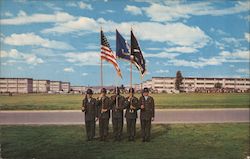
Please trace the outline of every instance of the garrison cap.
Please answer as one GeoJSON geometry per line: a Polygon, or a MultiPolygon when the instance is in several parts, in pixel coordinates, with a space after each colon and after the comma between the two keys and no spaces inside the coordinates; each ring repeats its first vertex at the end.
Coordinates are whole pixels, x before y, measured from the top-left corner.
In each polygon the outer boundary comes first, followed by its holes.
{"type": "Polygon", "coordinates": [[[106,88],[102,88],[101,91],[101,93],[105,93],[106,94],[107,92],[106,88]]]}
{"type": "Polygon", "coordinates": [[[149,90],[146,86],[143,90],[143,94],[144,92],[149,93],[149,90]]]}
{"type": "Polygon", "coordinates": [[[134,93],[134,88],[129,88],[129,93],[134,93]]]}
{"type": "Polygon", "coordinates": [[[86,93],[89,94],[93,94],[93,91],[91,89],[87,89],[86,93]]]}

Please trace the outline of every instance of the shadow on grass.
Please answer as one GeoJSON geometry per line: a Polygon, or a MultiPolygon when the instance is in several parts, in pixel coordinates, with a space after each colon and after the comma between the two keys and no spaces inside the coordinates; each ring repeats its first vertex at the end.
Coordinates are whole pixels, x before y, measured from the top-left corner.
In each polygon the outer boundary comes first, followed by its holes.
{"type": "Polygon", "coordinates": [[[153,140],[164,135],[167,135],[171,130],[171,125],[169,124],[157,124],[159,125],[155,125],[152,127],[151,134],[151,139],[153,139],[153,140]]]}

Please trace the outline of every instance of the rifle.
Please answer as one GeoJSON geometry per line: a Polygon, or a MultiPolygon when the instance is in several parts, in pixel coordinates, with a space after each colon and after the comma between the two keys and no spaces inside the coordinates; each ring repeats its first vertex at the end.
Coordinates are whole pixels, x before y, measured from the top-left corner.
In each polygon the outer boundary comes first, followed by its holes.
{"type": "Polygon", "coordinates": [[[131,113],[135,111],[136,107],[135,107],[131,104],[133,104],[133,96],[134,98],[133,94],[130,98],[129,96],[130,100],[130,108],[129,112],[131,112],[131,113]],[[132,107],[132,108],[131,109],[131,107],[132,107]]]}
{"type": "Polygon", "coordinates": [[[105,113],[107,111],[102,112],[102,110],[106,110],[104,108],[104,97],[102,97],[101,100],[101,114],[105,113]]]}
{"type": "Polygon", "coordinates": [[[116,112],[119,108],[119,104],[118,106],[119,102],[119,95],[116,95],[115,100],[116,104],[115,102],[115,110],[116,112]]]}
{"type": "Polygon", "coordinates": [[[140,110],[145,111],[145,98],[143,94],[142,89],[141,90],[142,101],[142,105],[144,106],[144,108],[140,110]]]}
{"type": "Polygon", "coordinates": [[[88,101],[87,96],[87,94],[85,94],[84,103],[84,109],[82,109],[82,112],[86,111],[87,109],[86,110],[87,104],[87,99],[88,101]]]}

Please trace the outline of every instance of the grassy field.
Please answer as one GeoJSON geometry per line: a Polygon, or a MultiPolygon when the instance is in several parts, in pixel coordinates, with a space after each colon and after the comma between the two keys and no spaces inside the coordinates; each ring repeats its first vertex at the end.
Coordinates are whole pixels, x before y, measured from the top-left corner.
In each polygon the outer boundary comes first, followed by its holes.
{"type": "MultiPolygon", "coordinates": [[[[156,108],[216,108],[245,108],[249,107],[250,102],[250,98],[248,93],[239,93],[221,94],[217,93],[205,94],[189,93],[191,94],[153,94],[152,96],[155,98],[156,108]]],[[[69,109],[73,110],[80,109],[82,97],[84,96],[80,95],[63,95],[57,94],[53,95],[43,94],[45,95],[39,94],[28,94],[24,95],[4,96],[0,96],[0,109],[3,110],[61,110],[61,109],[65,110],[69,109]]]]}
{"type": "Polygon", "coordinates": [[[105,158],[109,159],[112,158],[119,159],[128,158],[158,159],[168,158],[175,159],[179,158],[206,159],[210,158],[215,159],[244,159],[249,153],[249,124],[197,124],[191,125],[180,124],[178,125],[153,125],[152,132],[152,141],[149,143],[142,143],[138,134],[135,142],[129,142],[124,139],[121,143],[110,141],[108,142],[103,142],[95,141],[89,142],[85,141],[85,131],[83,126],[1,126],[1,134],[0,138],[1,148],[1,154],[0,158],[8,158],[29,159],[33,158],[40,159],[61,158],[74,159],[83,158],[94,159],[105,158]]]}

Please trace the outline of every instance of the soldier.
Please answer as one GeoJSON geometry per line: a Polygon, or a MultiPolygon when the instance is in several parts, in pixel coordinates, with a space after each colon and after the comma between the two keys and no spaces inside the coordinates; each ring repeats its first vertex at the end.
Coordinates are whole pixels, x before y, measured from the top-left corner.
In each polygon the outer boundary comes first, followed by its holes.
{"type": "Polygon", "coordinates": [[[98,105],[99,109],[98,113],[99,121],[99,127],[100,141],[107,141],[109,125],[110,111],[110,99],[106,95],[107,92],[105,88],[102,88],[100,97],[98,97],[98,105]]]}
{"type": "Polygon", "coordinates": [[[124,97],[120,95],[120,91],[118,87],[117,87],[115,91],[116,94],[112,96],[111,97],[112,116],[112,123],[113,127],[114,141],[121,141],[123,128],[123,112],[125,99],[124,97]]]}
{"type": "Polygon", "coordinates": [[[139,100],[141,112],[140,113],[141,126],[142,138],[142,142],[149,142],[150,140],[151,122],[152,121],[154,120],[155,112],[155,108],[154,99],[150,96],[149,95],[149,90],[148,88],[144,88],[143,91],[143,93],[139,100]]]}
{"type": "Polygon", "coordinates": [[[126,111],[125,115],[126,119],[127,127],[128,141],[135,141],[136,129],[137,110],[139,109],[139,103],[138,99],[134,96],[134,90],[135,89],[131,88],[129,90],[129,95],[126,99],[125,105],[126,107],[126,111]]]}
{"type": "Polygon", "coordinates": [[[95,126],[97,118],[97,114],[96,99],[92,98],[93,92],[91,89],[88,89],[82,103],[82,112],[85,112],[85,124],[87,137],[87,141],[92,141],[95,135],[95,126]]]}

